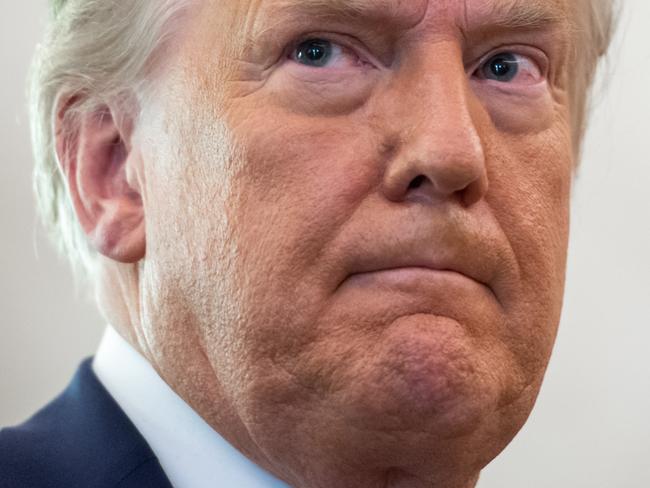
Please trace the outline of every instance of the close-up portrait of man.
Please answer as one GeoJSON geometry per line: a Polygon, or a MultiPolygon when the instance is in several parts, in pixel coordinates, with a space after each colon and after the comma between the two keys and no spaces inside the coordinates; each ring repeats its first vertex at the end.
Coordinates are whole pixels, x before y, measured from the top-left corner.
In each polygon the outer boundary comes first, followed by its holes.
{"type": "Polygon", "coordinates": [[[36,198],[42,223],[84,287],[91,290],[106,327],[100,346],[80,366],[64,391],[29,419],[0,431],[0,487],[119,487],[474,488],[481,472],[513,439],[531,415],[555,343],[565,293],[572,186],[581,161],[594,77],[611,44],[619,5],[609,0],[59,0],[50,3],[50,20],[32,62],[28,90],[36,198]]]}

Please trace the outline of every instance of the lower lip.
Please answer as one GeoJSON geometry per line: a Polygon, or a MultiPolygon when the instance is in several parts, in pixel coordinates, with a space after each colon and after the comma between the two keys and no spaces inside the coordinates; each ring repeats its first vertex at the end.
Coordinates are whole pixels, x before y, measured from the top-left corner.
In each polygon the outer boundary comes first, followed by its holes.
{"type": "Polygon", "coordinates": [[[461,273],[450,270],[438,270],[422,267],[401,267],[354,274],[350,276],[347,281],[362,286],[367,286],[380,285],[405,289],[413,287],[419,287],[433,284],[444,285],[458,285],[485,286],[461,273]]]}

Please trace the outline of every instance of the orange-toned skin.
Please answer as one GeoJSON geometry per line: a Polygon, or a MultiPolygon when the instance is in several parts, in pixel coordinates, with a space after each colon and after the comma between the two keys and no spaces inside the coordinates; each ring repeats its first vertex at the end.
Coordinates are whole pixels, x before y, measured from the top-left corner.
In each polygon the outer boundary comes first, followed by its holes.
{"type": "MultiPolygon", "coordinates": [[[[536,397],[553,345],[562,304],[569,219],[569,200],[574,166],[568,95],[569,6],[566,1],[537,2],[559,21],[516,28],[494,20],[495,7],[517,2],[498,0],[380,0],[361,17],[291,12],[292,0],[204,0],[191,7],[180,37],[165,54],[165,67],[138,119],[124,107],[109,107],[113,117],[87,117],[62,159],[79,219],[101,255],[97,297],[108,320],[143,353],[169,385],[233,445],[274,474],[299,488],[473,487],[482,468],[503,449],[526,420],[536,397]],[[291,48],[298,39],[324,38],[342,46],[331,66],[316,68],[297,63],[291,48]],[[509,82],[485,79],[479,67],[492,55],[506,50],[520,56],[521,75],[509,82]]],[[[318,9],[337,2],[322,0],[318,9]]]]}

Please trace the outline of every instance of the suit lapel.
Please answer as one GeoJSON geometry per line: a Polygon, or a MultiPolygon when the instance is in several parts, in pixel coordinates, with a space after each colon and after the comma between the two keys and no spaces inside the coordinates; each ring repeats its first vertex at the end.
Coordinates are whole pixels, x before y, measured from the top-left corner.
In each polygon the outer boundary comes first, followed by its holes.
{"type": "Polygon", "coordinates": [[[28,483],[20,486],[41,487],[67,487],[78,486],[98,488],[172,488],[155,455],[139,432],[99,381],[91,368],[91,357],[82,363],[70,384],[62,394],[22,425],[1,431],[0,440],[0,454],[7,456],[5,460],[0,461],[0,468],[7,462],[10,472],[1,473],[0,482],[5,474],[10,479],[28,483]]]}

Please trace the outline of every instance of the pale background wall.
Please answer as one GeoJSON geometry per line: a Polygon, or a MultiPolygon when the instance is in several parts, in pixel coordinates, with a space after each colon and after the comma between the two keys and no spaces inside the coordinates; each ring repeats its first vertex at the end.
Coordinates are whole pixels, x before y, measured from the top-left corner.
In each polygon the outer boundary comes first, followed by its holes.
{"type": "MultiPolygon", "coordinates": [[[[478,488],[650,488],[650,256],[650,29],[650,1],[627,0],[609,68],[611,78],[607,92],[600,97],[586,141],[583,168],[575,190],[565,309],[556,348],[539,401],[526,427],[504,453],[485,470],[478,488]]],[[[55,256],[35,221],[30,181],[31,163],[24,98],[24,79],[31,52],[43,28],[46,13],[45,0],[22,2],[0,0],[0,141],[2,148],[0,183],[0,426],[20,422],[64,387],[82,357],[92,354],[101,334],[102,321],[92,305],[75,294],[67,265],[55,256]]]]}

